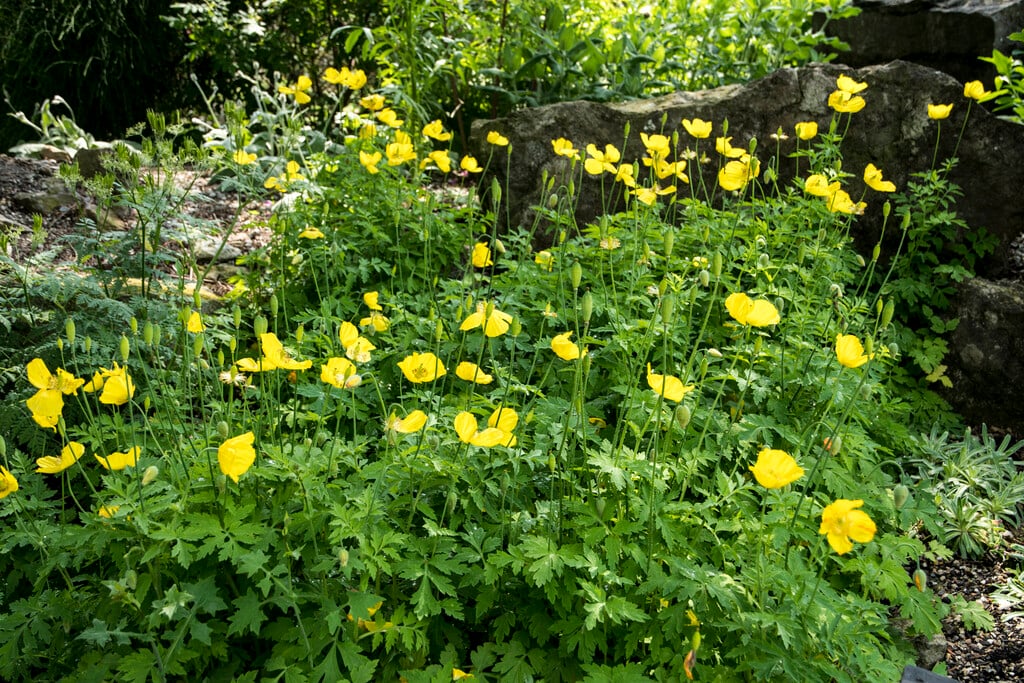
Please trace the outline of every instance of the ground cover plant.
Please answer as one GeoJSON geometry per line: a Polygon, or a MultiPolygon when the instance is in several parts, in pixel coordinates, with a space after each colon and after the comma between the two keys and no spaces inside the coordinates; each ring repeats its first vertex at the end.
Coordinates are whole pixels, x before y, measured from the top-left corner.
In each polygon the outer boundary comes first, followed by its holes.
{"type": "MultiPolygon", "coordinates": [[[[273,243],[245,259],[249,269],[226,300],[209,304],[170,273],[154,235],[176,200],[157,179],[125,196],[149,216],[115,265],[141,284],[120,325],[76,310],[19,370],[18,433],[2,443],[0,675],[12,680],[373,681],[894,680],[914,656],[907,637],[936,633],[947,608],[928,588],[920,558],[945,552],[939,514],[929,493],[912,488],[901,457],[934,422],[946,430],[940,401],[909,395],[898,339],[909,337],[896,308],[899,253],[865,261],[850,248],[850,230],[864,202],[882,202],[893,229],[910,230],[919,208],[872,165],[862,170],[868,194],[853,199],[844,188],[841,133],[870,98],[870,85],[843,76],[826,104],[834,113],[829,129],[798,123],[800,180],[778,184],[771,141],[734,141],[722,123],[688,119],[680,129],[641,134],[647,156],[622,160],[619,141],[552,140],[551,155],[564,159],[565,175],[547,178],[536,225],[498,234],[495,205],[480,206],[475,180],[489,164],[509,164],[508,139],[491,130],[485,159],[452,154],[452,134],[437,120],[413,128],[361,72],[340,67],[323,74],[339,126],[315,131],[301,119],[313,79],[304,76],[263,95],[258,111],[233,110],[206,138],[220,173],[246,196],[274,195],[273,243]],[[583,174],[603,177],[608,193],[626,193],[627,210],[580,226],[573,219],[574,191],[583,174]],[[717,187],[704,187],[687,166],[717,163],[717,187]]],[[[177,160],[156,117],[149,154],[177,160]]],[[[928,108],[937,135],[940,128],[951,104],[928,108]]],[[[920,180],[948,188],[938,166],[920,180]]]]}

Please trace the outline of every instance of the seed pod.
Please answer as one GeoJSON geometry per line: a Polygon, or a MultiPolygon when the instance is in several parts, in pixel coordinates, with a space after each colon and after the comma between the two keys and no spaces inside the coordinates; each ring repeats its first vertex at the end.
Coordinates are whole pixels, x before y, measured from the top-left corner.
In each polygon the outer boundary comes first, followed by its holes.
{"type": "Polygon", "coordinates": [[[237,304],[233,306],[232,311],[233,324],[236,329],[240,327],[241,321],[241,314],[242,316],[241,308],[237,304]]]}
{"type": "Polygon", "coordinates": [[[584,376],[588,375],[591,369],[592,359],[591,354],[587,353],[582,356],[581,362],[581,366],[584,376]]]}
{"type": "Polygon", "coordinates": [[[222,348],[218,348],[217,353],[217,363],[218,367],[223,367],[225,362],[225,355],[222,348]]]}
{"type": "Polygon", "coordinates": [[[301,344],[303,340],[304,336],[304,327],[301,323],[297,328],[295,333],[296,341],[301,344]]]}
{"type": "Polygon", "coordinates": [[[0,458],[6,458],[7,451],[6,446],[6,442],[4,438],[0,435],[0,458]]]}
{"type": "Polygon", "coordinates": [[[521,334],[522,330],[522,324],[518,318],[514,318],[510,324],[510,329],[509,331],[512,337],[517,337],[521,334]]]}
{"type": "Polygon", "coordinates": [[[606,499],[602,497],[594,499],[594,506],[596,514],[599,519],[603,519],[606,508],[606,499]]]}
{"type": "Polygon", "coordinates": [[[873,339],[870,337],[866,337],[864,341],[864,346],[865,354],[869,356],[873,355],[873,339]]]}
{"type": "Polygon", "coordinates": [[[202,301],[200,289],[196,288],[193,292],[193,302],[196,309],[201,311],[202,305],[202,301]]]}
{"type": "Polygon", "coordinates": [[[491,188],[492,199],[495,205],[499,205],[502,197],[502,189],[500,184],[496,177],[492,177],[491,188]]]}
{"type": "Polygon", "coordinates": [[[193,344],[193,353],[195,358],[198,359],[202,356],[203,347],[204,347],[204,334],[198,334],[195,338],[193,344]]]}
{"type": "Polygon", "coordinates": [[[872,256],[872,261],[876,261],[879,259],[881,246],[880,244],[876,244],[873,249],[872,256]]]}
{"type": "Polygon", "coordinates": [[[890,215],[891,211],[891,205],[889,201],[886,201],[883,205],[882,211],[883,217],[887,219],[890,215]]]}
{"type": "Polygon", "coordinates": [[[130,319],[129,323],[130,329],[133,335],[138,335],[138,322],[137,318],[133,316],[130,319]]]}
{"type": "Polygon", "coordinates": [[[85,341],[83,346],[86,353],[87,354],[91,352],[92,341],[91,337],[86,337],[85,341]]]}

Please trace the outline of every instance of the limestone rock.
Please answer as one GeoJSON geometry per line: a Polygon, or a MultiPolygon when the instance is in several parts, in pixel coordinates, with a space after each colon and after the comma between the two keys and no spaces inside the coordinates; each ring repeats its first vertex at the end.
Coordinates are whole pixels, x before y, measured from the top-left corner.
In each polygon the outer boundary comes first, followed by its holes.
{"type": "Polygon", "coordinates": [[[949,339],[951,351],[946,360],[949,365],[947,373],[953,384],[946,397],[962,414],[975,424],[982,423],[1006,428],[1017,434],[1024,434],[1024,411],[1020,403],[1019,388],[1024,385],[1024,282],[1013,280],[994,281],[980,278],[961,283],[953,314],[961,320],[949,339]]]}
{"type": "Polygon", "coordinates": [[[861,10],[858,16],[833,21],[825,26],[826,34],[846,42],[851,50],[836,55],[838,61],[856,68],[898,59],[910,61],[943,71],[963,81],[982,80],[990,89],[995,72],[992,66],[977,59],[982,56],[990,57],[994,48],[1008,54],[1016,44],[1007,37],[1024,26],[1024,3],[1020,0],[855,0],[853,4],[861,10]]]}
{"type": "MultiPolygon", "coordinates": [[[[829,64],[783,69],[752,83],[696,92],[680,92],[658,98],[608,105],[589,102],[567,102],[517,112],[504,119],[474,122],[472,139],[478,159],[486,159],[494,150],[484,141],[488,131],[495,130],[509,138],[512,148],[509,163],[492,163],[488,167],[505,189],[511,223],[531,225],[534,215],[530,207],[539,201],[544,174],[566,183],[567,159],[554,155],[550,141],[563,136],[582,149],[589,143],[618,145],[626,161],[643,157],[640,132],[680,133],[680,146],[695,144],[680,124],[683,118],[701,118],[715,123],[713,138],[699,141],[699,149],[715,157],[714,137],[721,135],[723,119],[728,121],[733,146],[747,147],[749,139],[757,138],[757,153],[764,163],[778,153],[781,183],[789,182],[794,174],[795,122],[814,120],[825,131],[833,113],[826,103],[840,73],[868,83],[865,109],[854,115],[843,142],[844,168],[854,175],[849,184],[850,196],[859,197],[864,186],[860,178],[867,163],[873,163],[902,189],[912,173],[930,169],[938,125],[927,117],[928,103],[954,103],[953,113],[943,122],[938,158],[951,156],[968,107],[962,84],[946,74],[908,62],[898,61],[857,70],[829,64]],[[789,137],[777,142],[770,137],[780,129],[789,137]],[[631,133],[622,145],[627,124],[631,133]]],[[[1018,188],[1024,187],[1024,166],[1018,162],[1024,152],[1024,128],[993,116],[977,105],[971,107],[969,122],[957,153],[960,163],[949,178],[965,191],[956,210],[969,226],[986,228],[998,237],[1003,247],[979,266],[979,272],[996,277],[1007,270],[1008,247],[1024,226],[1024,208],[1018,188]]],[[[583,226],[602,212],[600,181],[584,175],[576,217],[583,226]]],[[[857,229],[874,236],[880,228],[882,201],[877,194],[868,194],[868,212],[857,221],[857,229]]],[[[718,159],[700,169],[709,188],[714,185],[718,159]]],[[[691,162],[687,170],[693,186],[697,163],[691,162]]]]}

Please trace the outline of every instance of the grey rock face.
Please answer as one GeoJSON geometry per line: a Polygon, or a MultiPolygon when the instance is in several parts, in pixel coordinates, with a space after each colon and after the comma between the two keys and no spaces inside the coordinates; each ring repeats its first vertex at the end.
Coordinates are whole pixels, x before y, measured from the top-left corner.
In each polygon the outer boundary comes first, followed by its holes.
{"type": "MultiPolygon", "coordinates": [[[[713,138],[722,134],[722,122],[728,119],[728,133],[734,146],[746,148],[752,137],[757,139],[757,154],[764,163],[777,156],[781,183],[789,182],[794,174],[795,122],[815,120],[826,131],[833,112],[826,103],[840,73],[868,83],[866,108],[854,115],[842,145],[844,168],[853,174],[848,191],[858,198],[863,188],[860,176],[867,163],[874,163],[901,189],[913,173],[930,169],[939,125],[927,117],[928,103],[954,103],[952,115],[942,122],[938,157],[952,156],[968,107],[962,84],[946,74],[915,64],[899,61],[856,70],[836,65],[817,65],[796,69],[784,69],[750,84],[696,92],[681,92],[658,98],[610,105],[587,102],[570,102],[520,111],[504,119],[474,122],[473,139],[479,159],[494,155],[489,170],[503,186],[511,224],[530,225],[533,219],[531,207],[540,200],[543,176],[565,180],[569,161],[552,153],[551,140],[564,136],[582,150],[588,143],[614,144],[623,150],[623,161],[642,158],[641,132],[680,133],[680,146],[695,144],[680,125],[682,119],[700,118],[715,123],[712,138],[699,141],[699,150],[710,154],[712,162],[701,167],[705,184],[713,187],[718,167],[713,138]],[[512,150],[506,165],[503,150],[494,150],[483,140],[492,129],[510,138],[512,150]],[[770,137],[780,129],[789,137],[777,142],[770,137]]],[[[1018,162],[1024,150],[1024,128],[993,116],[975,104],[956,153],[960,163],[949,178],[963,188],[964,196],[957,213],[972,227],[984,227],[999,237],[1002,248],[980,265],[980,271],[993,277],[1007,273],[1009,246],[1024,224],[1024,202],[1020,201],[1020,187],[1024,187],[1024,167],[1018,162]]],[[[603,212],[600,179],[583,175],[575,218],[582,226],[603,212]]],[[[869,236],[877,233],[881,225],[881,202],[875,194],[857,228],[869,236]]],[[[693,186],[698,165],[691,161],[687,169],[693,186]]]]}

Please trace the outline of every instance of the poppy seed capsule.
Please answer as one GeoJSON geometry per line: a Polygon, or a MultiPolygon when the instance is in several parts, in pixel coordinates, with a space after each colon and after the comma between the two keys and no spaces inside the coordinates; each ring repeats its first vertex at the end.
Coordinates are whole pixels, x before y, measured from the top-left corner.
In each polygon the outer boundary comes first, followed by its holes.
{"type": "Polygon", "coordinates": [[[143,328],[143,337],[144,343],[148,346],[152,346],[153,342],[154,335],[153,324],[149,321],[147,321],[143,328]]]}
{"type": "Polygon", "coordinates": [[[240,327],[241,321],[241,308],[237,304],[232,307],[232,316],[234,327],[236,328],[240,327]]]}
{"type": "Polygon", "coordinates": [[[661,307],[661,316],[663,321],[666,326],[671,326],[674,320],[675,298],[674,294],[669,294],[662,298],[661,307]]]}
{"type": "Polygon", "coordinates": [[[130,319],[129,323],[130,329],[133,335],[138,335],[138,322],[137,318],[133,316],[130,319]]]}

